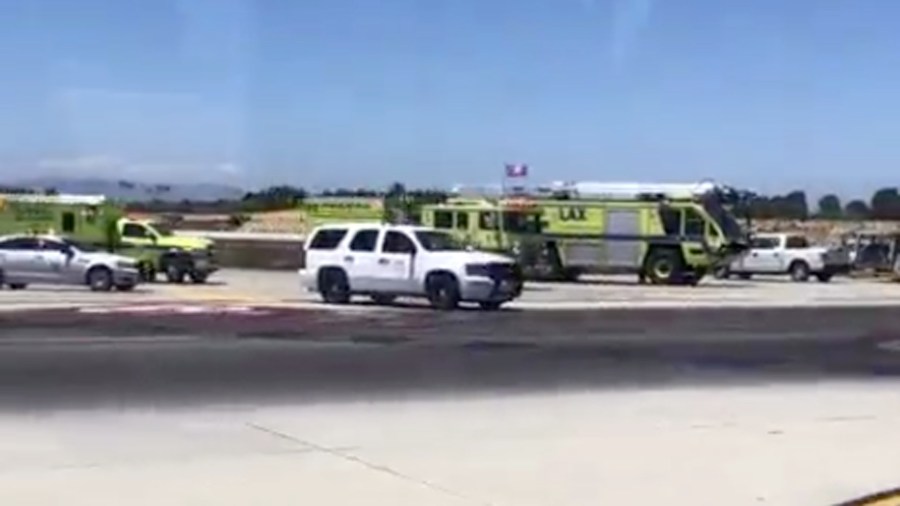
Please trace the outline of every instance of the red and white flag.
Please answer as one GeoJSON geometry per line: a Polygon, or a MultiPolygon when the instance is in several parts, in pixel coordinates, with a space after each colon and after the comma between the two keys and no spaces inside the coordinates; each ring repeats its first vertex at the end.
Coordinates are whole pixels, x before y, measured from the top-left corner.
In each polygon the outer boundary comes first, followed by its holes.
{"type": "Polygon", "coordinates": [[[506,164],[505,169],[506,177],[510,178],[527,177],[528,173],[528,166],[524,164],[506,164]]]}

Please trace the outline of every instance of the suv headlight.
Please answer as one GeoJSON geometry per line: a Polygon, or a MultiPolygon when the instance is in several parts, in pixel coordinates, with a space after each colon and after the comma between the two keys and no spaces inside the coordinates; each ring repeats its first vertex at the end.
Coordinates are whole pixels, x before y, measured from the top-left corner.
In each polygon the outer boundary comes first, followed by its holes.
{"type": "Polygon", "coordinates": [[[487,265],[483,264],[467,264],[465,268],[466,275],[470,277],[489,277],[489,270],[487,265]]]}

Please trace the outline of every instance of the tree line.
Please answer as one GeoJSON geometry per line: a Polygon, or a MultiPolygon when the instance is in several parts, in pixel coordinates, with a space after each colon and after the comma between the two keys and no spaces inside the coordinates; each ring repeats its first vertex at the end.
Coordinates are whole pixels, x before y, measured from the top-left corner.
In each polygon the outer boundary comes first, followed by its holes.
{"type": "MultiPolygon", "coordinates": [[[[442,201],[449,196],[448,192],[438,189],[407,189],[402,183],[394,183],[384,190],[368,188],[340,188],[312,194],[303,188],[287,185],[272,186],[255,192],[248,192],[239,200],[197,201],[186,200],[175,202],[157,199],[127,204],[130,211],[160,213],[203,213],[224,214],[249,213],[293,209],[309,197],[322,196],[383,198],[422,204],[442,201]]],[[[845,202],[836,194],[827,194],[818,199],[814,206],[810,204],[804,191],[796,190],[780,195],[753,195],[736,207],[738,214],[751,216],[755,219],[783,219],[804,220],[808,219],[855,220],[871,219],[876,220],[900,220],[900,194],[895,186],[878,189],[868,200],[855,199],[845,202]]],[[[35,193],[34,189],[8,187],[0,186],[0,193],[35,193]]],[[[43,193],[56,194],[55,189],[48,189],[43,193]]]]}

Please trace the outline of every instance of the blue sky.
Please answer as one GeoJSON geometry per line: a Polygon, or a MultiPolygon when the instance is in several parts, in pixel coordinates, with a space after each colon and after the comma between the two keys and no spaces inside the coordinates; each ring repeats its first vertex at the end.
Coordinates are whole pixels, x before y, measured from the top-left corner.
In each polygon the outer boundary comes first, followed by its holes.
{"type": "Polygon", "coordinates": [[[900,153],[900,1],[887,0],[121,0],[3,0],[0,15],[0,108],[0,176],[11,179],[40,173],[227,182],[249,185],[285,182],[313,187],[340,185],[382,185],[398,179],[413,185],[497,182],[504,161],[529,163],[533,183],[562,179],[686,181],[709,177],[770,192],[803,186],[815,193],[837,188],[846,196],[867,194],[873,187],[898,184],[900,153]]]}

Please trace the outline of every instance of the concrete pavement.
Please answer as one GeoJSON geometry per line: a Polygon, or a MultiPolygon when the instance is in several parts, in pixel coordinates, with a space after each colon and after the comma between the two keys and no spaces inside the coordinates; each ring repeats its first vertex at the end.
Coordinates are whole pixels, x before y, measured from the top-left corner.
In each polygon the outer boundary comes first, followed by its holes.
{"type": "MultiPolygon", "coordinates": [[[[532,310],[673,307],[746,307],[847,306],[900,305],[900,284],[873,280],[854,280],[839,278],[826,284],[816,282],[796,283],[777,278],[762,278],[749,281],[729,281],[709,280],[697,287],[638,286],[632,276],[611,276],[591,279],[580,284],[534,283],[527,285],[523,296],[507,307],[532,310]]],[[[177,302],[266,304],[300,308],[321,307],[318,295],[300,291],[295,273],[287,271],[223,270],[212,277],[207,285],[173,285],[162,283],[141,286],[133,293],[95,294],[81,288],[33,287],[23,291],[0,290],[0,310],[14,310],[38,307],[47,304],[64,305],[133,304],[177,302]]],[[[410,300],[412,305],[422,305],[422,301],[410,300]]]]}
{"type": "Polygon", "coordinates": [[[0,295],[0,394],[0,504],[181,505],[465,505],[698,504],[824,506],[900,485],[895,463],[900,444],[895,428],[900,420],[900,313],[894,309],[900,285],[842,280],[828,285],[777,281],[713,283],[695,288],[642,287],[617,278],[580,286],[532,285],[514,309],[494,314],[466,311],[446,314],[406,307],[390,310],[370,305],[328,308],[296,290],[291,273],[225,271],[208,286],[151,285],[134,293],[93,294],[84,290],[38,288],[0,295]],[[227,312],[224,307],[258,304],[278,306],[227,312]],[[54,301],[56,310],[24,312],[54,301]],[[200,310],[177,314],[177,306],[200,310]]]}

